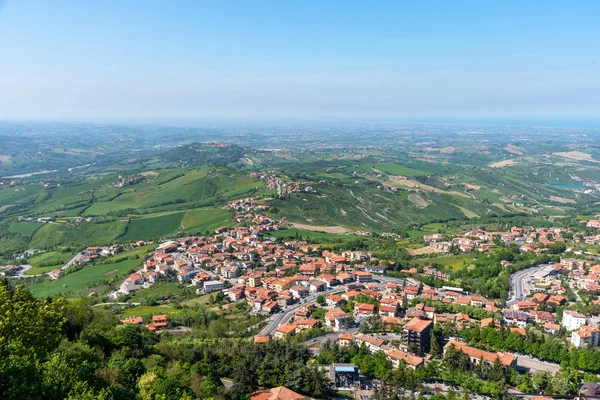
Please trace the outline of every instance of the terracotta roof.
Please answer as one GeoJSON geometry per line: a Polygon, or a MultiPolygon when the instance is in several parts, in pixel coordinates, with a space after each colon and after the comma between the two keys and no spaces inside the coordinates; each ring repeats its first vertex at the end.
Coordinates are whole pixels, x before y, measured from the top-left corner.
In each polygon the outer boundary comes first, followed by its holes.
{"type": "Polygon", "coordinates": [[[424,320],[417,317],[415,317],[405,325],[404,329],[409,329],[414,331],[421,332],[432,325],[432,321],[428,320],[424,320]]]}
{"type": "Polygon", "coordinates": [[[495,362],[497,357],[504,366],[509,366],[514,362],[515,357],[511,355],[503,353],[494,353],[478,349],[474,347],[469,346],[462,342],[459,342],[454,340],[450,340],[449,343],[444,346],[445,350],[453,346],[455,349],[460,351],[468,355],[473,358],[479,359],[483,359],[491,363],[495,362]]]}
{"type": "Polygon", "coordinates": [[[374,311],[375,307],[376,306],[372,304],[360,303],[356,303],[354,307],[360,309],[358,310],[370,311],[374,311]]]}
{"type": "Polygon", "coordinates": [[[277,332],[279,332],[287,334],[293,332],[298,327],[294,324],[282,324],[284,325],[281,325],[277,328],[277,332]]]}
{"type": "Polygon", "coordinates": [[[142,324],[143,322],[142,318],[140,317],[129,317],[121,321],[122,323],[129,324],[142,324]]]}
{"type": "Polygon", "coordinates": [[[514,332],[516,332],[523,336],[527,336],[525,329],[520,327],[511,327],[510,329],[511,333],[514,332]]]}
{"type": "Polygon", "coordinates": [[[301,395],[293,391],[282,386],[275,388],[257,391],[253,393],[250,397],[251,400],[309,400],[309,398],[301,395]]]}
{"type": "Polygon", "coordinates": [[[270,337],[268,336],[260,336],[258,335],[254,337],[254,343],[265,343],[269,341],[270,339],[270,337]]]}
{"type": "Polygon", "coordinates": [[[408,365],[417,366],[422,364],[424,360],[423,358],[404,352],[400,350],[390,350],[385,353],[388,357],[399,360],[404,360],[408,365]]]}

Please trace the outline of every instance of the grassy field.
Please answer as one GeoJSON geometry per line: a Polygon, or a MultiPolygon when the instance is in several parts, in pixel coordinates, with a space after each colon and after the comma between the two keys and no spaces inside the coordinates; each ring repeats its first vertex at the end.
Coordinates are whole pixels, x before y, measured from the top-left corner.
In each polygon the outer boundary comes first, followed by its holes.
{"type": "Polygon", "coordinates": [[[117,263],[102,265],[94,265],[86,267],[81,270],[70,273],[59,279],[55,280],[48,280],[30,285],[29,289],[33,295],[40,298],[59,295],[65,295],[68,297],[76,297],[80,295],[85,291],[92,291],[96,287],[105,286],[114,282],[112,286],[116,288],[121,280],[125,278],[129,271],[138,267],[141,263],[142,259],[134,259],[132,260],[125,260],[117,263]]]}
{"type": "Polygon", "coordinates": [[[415,176],[422,175],[428,175],[432,173],[424,170],[415,169],[401,165],[396,164],[392,163],[366,163],[363,170],[365,170],[368,172],[372,172],[379,171],[391,175],[415,176]],[[368,171],[369,168],[372,171],[368,171]]]}
{"type": "Polygon", "coordinates": [[[160,216],[137,219],[132,219],[126,227],[126,233],[120,237],[120,241],[129,242],[137,240],[146,240],[159,238],[175,234],[179,229],[185,214],[185,212],[178,212],[160,216]]]}
{"type": "Polygon", "coordinates": [[[231,212],[223,209],[200,209],[196,210],[188,211],[185,215],[181,223],[182,231],[187,233],[194,232],[203,232],[207,230],[212,231],[220,226],[229,225],[231,222],[231,212]]]}
{"type": "Polygon", "coordinates": [[[173,282],[167,282],[163,283],[157,283],[153,285],[149,288],[136,291],[131,297],[129,301],[130,302],[138,303],[145,299],[160,299],[174,297],[181,294],[185,287],[184,285],[173,282]]]}
{"type": "Polygon", "coordinates": [[[30,236],[38,229],[43,225],[41,223],[25,221],[19,221],[21,222],[16,222],[11,225],[9,231],[15,233],[25,236],[30,236]]]}
{"type": "Polygon", "coordinates": [[[105,187],[100,189],[96,192],[93,204],[85,210],[85,215],[104,215],[110,212],[121,211],[126,211],[130,209],[141,210],[145,213],[153,213],[160,209],[173,210],[174,206],[185,204],[191,209],[211,205],[220,198],[224,199],[240,196],[247,192],[265,186],[264,182],[255,180],[247,175],[238,175],[227,169],[217,169],[215,173],[210,168],[204,167],[199,169],[185,170],[171,170],[161,171],[157,179],[149,182],[142,182],[126,188],[105,187]]]}
{"type": "Polygon", "coordinates": [[[121,315],[125,318],[133,316],[144,316],[160,314],[170,314],[179,312],[180,310],[171,307],[165,306],[143,306],[135,306],[124,310],[121,315]]]}
{"type": "Polygon", "coordinates": [[[454,269],[458,269],[463,267],[465,262],[467,263],[473,260],[473,256],[463,254],[455,255],[449,254],[431,257],[413,260],[417,263],[424,266],[433,264],[437,264],[448,267],[454,269]]]}
{"type": "Polygon", "coordinates": [[[198,297],[183,301],[181,304],[187,306],[191,307],[208,306],[211,295],[212,294],[204,294],[206,295],[198,296],[198,297]]]}
{"type": "Polygon", "coordinates": [[[453,219],[462,220],[467,219],[460,206],[480,215],[501,215],[506,213],[498,208],[475,200],[443,193],[423,192],[418,194],[430,204],[425,208],[416,207],[408,198],[413,192],[407,190],[389,193],[371,185],[343,184],[338,185],[325,183],[313,185],[320,195],[304,194],[300,193],[295,195],[273,200],[271,210],[277,210],[276,218],[286,218],[291,222],[323,226],[332,226],[337,225],[359,229],[382,231],[388,231],[395,227],[412,225],[419,225],[436,221],[453,219]]]}
{"type": "Polygon", "coordinates": [[[96,223],[86,222],[79,224],[64,223],[60,224],[46,224],[36,232],[31,241],[31,247],[36,248],[44,248],[52,246],[79,246],[102,245],[110,244],[123,234],[127,224],[126,220],[107,223],[96,223]]]}
{"type": "Polygon", "coordinates": [[[331,233],[315,232],[297,228],[290,228],[277,231],[269,232],[267,236],[286,238],[297,238],[315,240],[333,241],[338,240],[346,240],[358,238],[358,236],[350,234],[335,234],[331,233]]]}
{"type": "Polygon", "coordinates": [[[30,257],[27,262],[33,267],[25,273],[28,275],[33,275],[45,273],[61,267],[65,265],[75,254],[74,252],[69,252],[65,253],[57,251],[52,251],[30,257]]]}

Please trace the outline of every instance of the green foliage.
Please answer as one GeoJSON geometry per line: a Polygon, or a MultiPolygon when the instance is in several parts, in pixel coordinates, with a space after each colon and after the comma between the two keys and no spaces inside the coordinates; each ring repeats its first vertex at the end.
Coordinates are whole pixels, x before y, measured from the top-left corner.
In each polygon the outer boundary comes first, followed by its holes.
{"type": "Polygon", "coordinates": [[[139,240],[147,240],[165,237],[166,236],[175,234],[179,229],[185,213],[179,212],[156,217],[137,219],[132,219],[127,225],[125,234],[119,238],[121,241],[128,242],[139,240]]]}
{"type": "Polygon", "coordinates": [[[596,373],[600,373],[600,353],[595,351],[584,349],[570,348],[566,342],[562,339],[555,338],[536,331],[530,330],[528,337],[525,338],[519,334],[506,329],[498,330],[491,328],[486,328],[481,330],[477,327],[460,330],[459,335],[468,342],[477,347],[487,346],[487,348],[498,351],[505,351],[509,350],[521,353],[530,354],[540,359],[553,362],[581,370],[596,373]]]}

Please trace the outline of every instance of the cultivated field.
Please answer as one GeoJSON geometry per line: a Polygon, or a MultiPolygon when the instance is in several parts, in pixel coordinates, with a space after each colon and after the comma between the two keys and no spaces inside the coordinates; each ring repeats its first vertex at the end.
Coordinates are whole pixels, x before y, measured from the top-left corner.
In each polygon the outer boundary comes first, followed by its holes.
{"type": "Polygon", "coordinates": [[[489,165],[492,168],[501,168],[510,166],[514,165],[518,163],[517,161],[513,159],[508,159],[510,160],[505,160],[493,163],[489,165]]]}
{"type": "Polygon", "coordinates": [[[407,187],[411,189],[416,189],[425,191],[429,192],[442,193],[450,194],[468,198],[470,197],[467,194],[455,191],[445,191],[435,187],[428,185],[422,183],[415,180],[407,179],[395,176],[390,176],[389,178],[393,184],[399,185],[407,187]]]}
{"type": "Polygon", "coordinates": [[[335,234],[348,234],[353,232],[351,229],[339,226],[321,226],[311,225],[299,223],[293,223],[292,226],[308,231],[315,232],[319,232],[335,234]]]}
{"type": "Polygon", "coordinates": [[[553,153],[553,155],[569,159],[577,160],[578,161],[582,161],[599,162],[598,160],[594,160],[591,154],[585,153],[578,151],[572,151],[568,152],[557,152],[553,153]]]}

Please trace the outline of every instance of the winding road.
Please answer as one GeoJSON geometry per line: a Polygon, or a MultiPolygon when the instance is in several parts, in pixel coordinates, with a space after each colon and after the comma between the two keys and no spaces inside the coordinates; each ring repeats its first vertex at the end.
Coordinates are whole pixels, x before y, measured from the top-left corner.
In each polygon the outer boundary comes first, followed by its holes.
{"type": "MultiPolygon", "coordinates": [[[[15,277],[16,278],[30,278],[48,275],[49,273],[50,272],[40,274],[28,275],[24,274],[26,272],[32,268],[32,266],[30,265],[23,265],[21,270],[19,271],[15,277]]],[[[72,258],[64,265],[59,269],[63,270],[67,269],[76,263],[83,257],[83,253],[78,253],[72,258]]]]}

